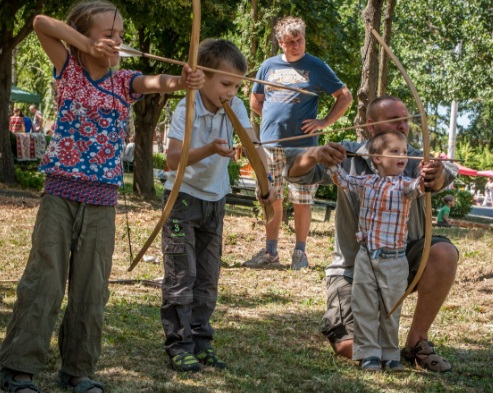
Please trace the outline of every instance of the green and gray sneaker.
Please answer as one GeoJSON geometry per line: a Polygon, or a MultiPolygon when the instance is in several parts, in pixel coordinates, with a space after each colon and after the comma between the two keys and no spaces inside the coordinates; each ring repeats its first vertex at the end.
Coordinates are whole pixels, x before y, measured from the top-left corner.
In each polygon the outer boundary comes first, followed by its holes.
{"type": "Polygon", "coordinates": [[[184,352],[173,357],[170,357],[170,363],[173,369],[177,371],[184,372],[197,372],[201,370],[201,366],[197,358],[193,354],[188,352],[184,352]]]}
{"type": "Polygon", "coordinates": [[[196,353],[195,356],[202,365],[211,366],[220,369],[225,369],[228,367],[227,366],[223,361],[218,358],[216,353],[215,352],[212,348],[209,348],[196,353]]]}

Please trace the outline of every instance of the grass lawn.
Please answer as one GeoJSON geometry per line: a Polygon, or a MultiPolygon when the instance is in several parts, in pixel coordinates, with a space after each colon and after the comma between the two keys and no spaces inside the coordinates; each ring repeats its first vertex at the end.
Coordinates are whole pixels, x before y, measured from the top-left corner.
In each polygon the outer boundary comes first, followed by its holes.
{"type": "MultiPolygon", "coordinates": [[[[396,374],[360,372],[353,362],[334,356],[326,340],[320,333],[322,315],[325,308],[324,267],[330,262],[333,244],[334,222],[323,222],[323,211],[315,211],[307,248],[311,269],[302,271],[289,271],[290,255],[295,241],[292,227],[283,226],[280,239],[280,252],[283,268],[270,270],[242,269],[240,264],[263,246],[265,234],[261,224],[247,208],[229,207],[225,220],[222,267],[217,308],[211,321],[216,330],[215,348],[230,368],[224,372],[208,369],[196,374],[179,374],[171,370],[163,348],[164,336],[159,314],[162,293],[159,288],[139,283],[111,284],[111,297],[106,310],[102,354],[95,377],[105,383],[109,393],[192,392],[484,392],[493,392],[493,310],[493,233],[490,229],[434,228],[434,233],[447,235],[460,248],[461,256],[455,284],[430,333],[430,339],[454,367],[453,372],[439,375],[410,367],[407,372],[396,374]]],[[[16,281],[21,277],[30,248],[30,238],[39,200],[38,195],[0,188],[0,249],[4,259],[0,269],[0,293],[3,298],[0,304],[0,340],[4,336],[15,298],[16,281]]],[[[132,196],[117,208],[117,231],[112,280],[151,280],[163,276],[159,238],[145,255],[150,262],[142,262],[129,274],[126,269],[130,262],[128,240],[126,236],[126,215],[129,221],[134,255],[138,252],[160,216],[160,202],[146,202],[132,196]]],[[[60,365],[57,345],[57,335],[54,334],[45,370],[35,379],[44,392],[59,393],[55,378],[60,365]]],[[[401,321],[400,337],[403,344],[410,323],[415,298],[413,294],[405,301],[401,321]]]]}

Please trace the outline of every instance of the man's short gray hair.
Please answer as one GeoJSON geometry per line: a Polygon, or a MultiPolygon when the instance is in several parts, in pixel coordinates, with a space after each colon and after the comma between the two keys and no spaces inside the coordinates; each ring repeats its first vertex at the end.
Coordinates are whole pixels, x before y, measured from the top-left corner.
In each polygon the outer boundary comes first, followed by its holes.
{"type": "Polygon", "coordinates": [[[296,37],[300,35],[305,36],[306,25],[302,18],[289,16],[279,20],[276,24],[274,28],[275,36],[278,41],[283,41],[285,36],[290,35],[296,37]]]}

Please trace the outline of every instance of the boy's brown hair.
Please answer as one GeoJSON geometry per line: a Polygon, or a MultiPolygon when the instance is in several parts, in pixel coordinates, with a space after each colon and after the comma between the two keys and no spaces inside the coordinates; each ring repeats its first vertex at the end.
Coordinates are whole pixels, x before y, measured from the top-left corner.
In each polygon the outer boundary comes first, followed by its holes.
{"type": "MultiPolygon", "coordinates": [[[[246,74],[248,68],[245,57],[237,47],[230,41],[223,39],[206,39],[200,43],[198,54],[198,64],[201,66],[221,70],[228,68],[232,69],[242,75],[246,74]]],[[[210,77],[210,72],[204,71],[205,75],[210,77]]]]}

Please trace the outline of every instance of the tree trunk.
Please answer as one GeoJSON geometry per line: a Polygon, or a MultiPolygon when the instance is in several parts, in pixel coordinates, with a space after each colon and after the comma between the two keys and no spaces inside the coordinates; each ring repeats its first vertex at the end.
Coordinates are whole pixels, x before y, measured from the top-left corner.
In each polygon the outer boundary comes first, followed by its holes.
{"type": "MultiPolygon", "coordinates": [[[[378,96],[382,96],[386,94],[388,81],[388,67],[389,57],[386,51],[382,48],[380,48],[380,62],[379,75],[378,92],[378,96]]],[[[390,46],[391,37],[392,33],[392,18],[396,3],[397,0],[387,0],[384,19],[383,26],[383,38],[386,44],[390,46]]]]}
{"type": "Polygon", "coordinates": [[[256,66],[255,61],[257,53],[258,47],[258,30],[257,26],[258,18],[258,0],[251,0],[250,23],[250,45],[248,63],[248,69],[251,70],[256,66]]]}
{"type": "MultiPolygon", "coordinates": [[[[250,23],[250,43],[248,63],[248,69],[253,70],[257,66],[256,62],[256,58],[258,49],[258,30],[257,26],[258,20],[258,0],[251,0],[250,23]]],[[[250,121],[253,130],[255,134],[258,138],[260,134],[259,120],[258,116],[252,111],[250,111],[250,121]]],[[[245,92],[248,97],[251,92],[251,88],[254,86],[250,84],[249,87],[248,92],[245,92]]],[[[249,76],[255,77],[255,75],[251,75],[249,76]]]]}
{"type": "Polygon", "coordinates": [[[32,30],[32,24],[36,13],[40,12],[43,6],[42,1],[37,0],[35,4],[25,5],[31,9],[32,14],[25,19],[23,26],[16,26],[16,36],[12,27],[15,23],[15,17],[23,2],[0,2],[0,15],[2,15],[2,22],[0,25],[0,182],[12,185],[17,183],[10,141],[9,120],[10,116],[9,112],[12,80],[12,63],[13,57],[12,53],[15,48],[32,30]]]}
{"type": "Polygon", "coordinates": [[[155,193],[153,173],[153,142],[154,132],[162,109],[165,103],[165,95],[155,94],[145,95],[142,100],[134,104],[135,120],[135,143],[134,168],[134,177],[133,190],[147,199],[155,198],[155,193]]]}
{"type": "MultiPolygon", "coordinates": [[[[367,6],[363,12],[363,19],[365,26],[365,40],[361,51],[363,62],[362,67],[361,84],[357,93],[358,101],[358,113],[355,121],[355,125],[366,123],[366,109],[369,102],[376,97],[376,92],[378,73],[378,52],[376,46],[376,41],[371,32],[371,27],[378,29],[380,25],[382,5],[383,0],[369,0],[367,6]]],[[[358,140],[366,139],[367,134],[367,130],[358,130],[358,140]]]]}
{"type": "Polygon", "coordinates": [[[10,138],[9,123],[10,114],[9,113],[9,102],[11,89],[12,67],[12,50],[7,50],[5,51],[0,51],[0,182],[10,185],[16,184],[16,180],[14,164],[11,148],[10,138]]]}

